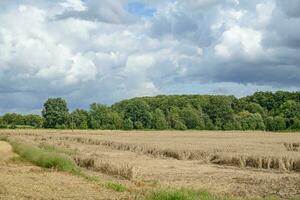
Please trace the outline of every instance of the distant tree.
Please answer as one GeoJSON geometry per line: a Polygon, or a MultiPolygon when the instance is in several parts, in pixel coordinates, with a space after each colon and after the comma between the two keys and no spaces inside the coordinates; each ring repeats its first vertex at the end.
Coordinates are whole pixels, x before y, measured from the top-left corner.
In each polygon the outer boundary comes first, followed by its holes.
{"type": "Polygon", "coordinates": [[[221,96],[213,96],[215,97],[211,97],[209,103],[204,106],[203,109],[203,110],[209,117],[213,122],[214,123],[216,128],[219,129],[223,129],[223,125],[233,120],[234,114],[234,112],[232,108],[234,98],[232,98],[221,96]]]}
{"type": "Polygon", "coordinates": [[[249,112],[255,114],[253,113],[258,113],[262,116],[265,116],[266,114],[266,112],[259,104],[255,103],[249,103],[245,106],[245,110],[249,112]]]}
{"type": "Polygon", "coordinates": [[[88,126],[90,117],[89,112],[81,109],[77,109],[71,113],[69,119],[69,128],[80,129],[87,129],[90,127],[88,126]]]}
{"type": "Polygon", "coordinates": [[[169,124],[171,128],[175,128],[175,123],[178,121],[180,121],[180,115],[179,117],[180,109],[176,107],[171,107],[170,110],[167,111],[167,119],[169,124]]]}
{"type": "Polygon", "coordinates": [[[174,127],[172,127],[176,130],[187,130],[187,128],[185,124],[181,121],[179,120],[175,120],[174,123],[174,127]]]}
{"type": "Polygon", "coordinates": [[[43,125],[43,118],[39,115],[29,114],[31,115],[26,115],[23,117],[24,119],[25,124],[24,125],[30,126],[38,128],[41,128],[43,125]]]}
{"type": "Polygon", "coordinates": [[[293,123],[291,129],[296,130],[300,130],[300,118],[293,118],[293,123]]]}
{"type": "Polygon", "coordinates": [[[3,117],[0,117],[0,128],[7,128],[7,124],[3,119],[3,117]]]}
{"type": "Polygon", "coordinates": [[[241,128],[244,130],[265,130],[265,125],[261,116],[259,113],[249,113],[248,111],[244,111],[240,113],[239,114],[239,120],[241,124],[241,128]]]}
{"type": "Polygon", "coordinates": [[[280,116],[275,116],[277,117],[274,117],[275,130],[279,131],[287,129],[286,128],[286,123],[284,118],[280,116]]]}
{"type": "Polygon", "coordinates": [[[24,117],[22,115],[15,113],[7,113],[5,114],[4,114],[2,118],[4,122],[5,123],[11,126],[12,125],[16,126],[17,125],[25,125],[24,117]]]}
{"type": "Polygon", "coordinates": [[[144,129],[143,123],[139,121],[135,121],[137,122],[134,122],[134,128],[137,129],[144,129]]]}
{"type": "Polygon", "coordinates": [[[266,128],[266,130],[271,131],[276,131],[276,125],[273,117],[271,116],[270,116],[266,118],[265,122],[266,128]]]}
{"type": "Polygon", "coordinates": [[[132,120],[129,118],[125,119],[124,122],[123,129],[128,130],[132,130],[134,128],[132,120]]]}
{"type": "Polygon", "coordinates": [[[123,124],[123,121],[119,114],[113,111],[108,107],[104,105],[100,104],[93,103],[90,107],[90,120],[91,128],[96,129],[118,129],[122,128],[123,124]]]}
{"type": "Polygon", "coordinates": [[[214,130],[215,128],[215,127],[212,120],[211,120],[207,114],[204,114],[203,117],[205,124],[205,130],[214,130]]]}
{"type": "Polygon", "coordinates": [[[278,114],[283,116],[286,120],[286,124],[287,128],[292,128],[290,127],[294,125],[293,124],[294,118],[300,118],[300,103],[297,102],[293,100],[289,100],[285,102],[280,106],[280,109],[278,114]]]}
{"type": "Polygon", "coordinates": [[[139,100],[133,100],[133,101],[128,103],[125,107],[123,113],[124,113],[124,117],[125,119],[130,118],[133,122],[135,124],[139,122],[141,122],[143,126],[143,128],[146,128],[150,129],[151,128],[152,116],[150,111],[150,107],[145,101],[139,100]]]}
{"type": "Polygon", "coordinates": [[[184,122],[185,126],[189,129],[199,129],[201,130],[205,128],[205,125],[203,117],[202,110],[200,111],[195,109],[191,106],[187,106],[189,107],[182,108],[180,111],[180,117],[182,122],[184,122]]]}
{"type": "Polygon", "coordinates": [[[60,98],[49,98],[44,104],[42,112],[42,115],[44,119],[44,127],[47,128],[63,128],[67,127],[68,117],[69,113],[68,112],[68,108],[67,103],[64,99],[60,98]]]}
{"type": "Polygon", "coordinates": [[[234,116],[232,121],[228,122],[227,123],[223,125],[223,129],[226,130],[242,130],[241,122],[239,121],[239,117],[235,115],[236,116],[234,116]]]}
{"type": "Polygon", "coordinates": [[[156,109],[155,110],[152,115],[152,125],[154,129],[163,130],[168,128],[168,124],[165,117],[164,113],[158,108],[156,109]]]}

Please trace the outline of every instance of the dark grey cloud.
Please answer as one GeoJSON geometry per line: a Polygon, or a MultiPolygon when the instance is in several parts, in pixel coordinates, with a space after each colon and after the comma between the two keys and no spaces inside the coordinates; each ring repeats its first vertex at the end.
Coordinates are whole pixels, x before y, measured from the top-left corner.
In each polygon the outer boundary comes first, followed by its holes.
{"type": "Polygon", "coordinates": [[[279,5],[286,14],[287,16],[292,17],[300,17],[300,1],[296,0],[291,0],[283,1],[277,0],[278,5],[279,5]]]}

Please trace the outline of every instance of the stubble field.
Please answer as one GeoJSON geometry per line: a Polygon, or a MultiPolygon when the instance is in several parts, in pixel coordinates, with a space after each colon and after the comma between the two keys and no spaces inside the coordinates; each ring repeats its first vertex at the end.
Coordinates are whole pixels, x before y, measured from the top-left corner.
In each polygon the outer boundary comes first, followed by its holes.
{"type": "Polygon", "coordinates": [[[159,188],[188,188],[196,190],[205,190],[220,196],[231,196],[241,198],[267,197],[272,196],[282,199],[298,199],[300,195],[300,133],[235,132],[191,131],[82,131],[59,130],[0,130],[0,136],[6,136],[16,141],[37,146],[44,149],[54,148],[67,155],[90,176],[96,177],[103,182],[118,182],[127,188],[125,192],[117,192],[106,187],[102,187],[93,183],[65,173],[52,170],[44,170],[29,163],[7,159],[14,156],[6,143],[0,143],[0,192],[0,199],[7,197],[18,199],[65,199],[69,198],[76,199],[121,199],[133,199],[140,195],[159,188]]]}

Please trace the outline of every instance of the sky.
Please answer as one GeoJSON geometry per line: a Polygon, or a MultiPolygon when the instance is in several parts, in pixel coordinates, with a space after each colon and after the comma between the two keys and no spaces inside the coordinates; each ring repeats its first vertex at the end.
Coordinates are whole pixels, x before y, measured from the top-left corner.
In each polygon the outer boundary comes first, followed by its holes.
{"type": "Polygon", "coordinates": [[[67,100],[70,108],[88,108],[92,101],[109,105],[120,100],[140,96],[153,96],[163,94],[211,94],[234,95],[238,97],[249,95],[257,91],[274,91],[279,90],[300,91],[300,0],[148,0],[4,0],[0,0],[0,112],[39,113],[46,99],[52,97],[62,97],[67,100]]]}

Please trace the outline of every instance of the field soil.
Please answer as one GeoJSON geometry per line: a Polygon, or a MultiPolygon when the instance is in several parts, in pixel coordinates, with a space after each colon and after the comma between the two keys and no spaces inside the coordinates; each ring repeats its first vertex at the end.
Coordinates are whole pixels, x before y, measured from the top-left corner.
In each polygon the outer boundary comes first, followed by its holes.
{"type": "MultiPolygon", "coordinates": [[[[226,195],[240,197],[259,197],[274,196],[280,199],[300,199],[300,150],[298,144],[300,144],[300,133],[235,132],[189,131],[182,132],[178,131],[70,131],[44,130],[2,130],[0,133],[16,140],[44,147],[52,146],[65,152],[90,175],[97,176],[102,180],[116,181],[126,185],[132,191],[140,191],[170,187],[181,188],[181,187],[206,190],[217,195],[226,195]]],[[[0,197],[1,195],[1,184],[6,187],[2,191],[6,191],[10,188],[24,187],[21,191],[26,190],[34,191],[41,190],[47,197],[53,195],[48,188],[61,191],[61,195],[70,198],[90,197],[90,199],[98,199],[102,194],[106,198],[112,199],[117,198],[124,198],[124,195],[116,195],[100,187],[87,183],[81,179],[62,173],[45,171],[32,166],[22,166],[13,164],[0,167],[0,197]],[[42,182],[31,181],[31,176],[42,182]],[[29,181],[28,183],[16,180],[18,179],[29,181]],[[70,190],[80,187],[82,189],[75,189],[75,193],[70,190]],[[11,187],[6,186],[12,183],[11,187]],[[31,186],[35,184],[36,188],[31,186]]],[[[129,195],[129,199],[134,197],[129,195]]]]}

